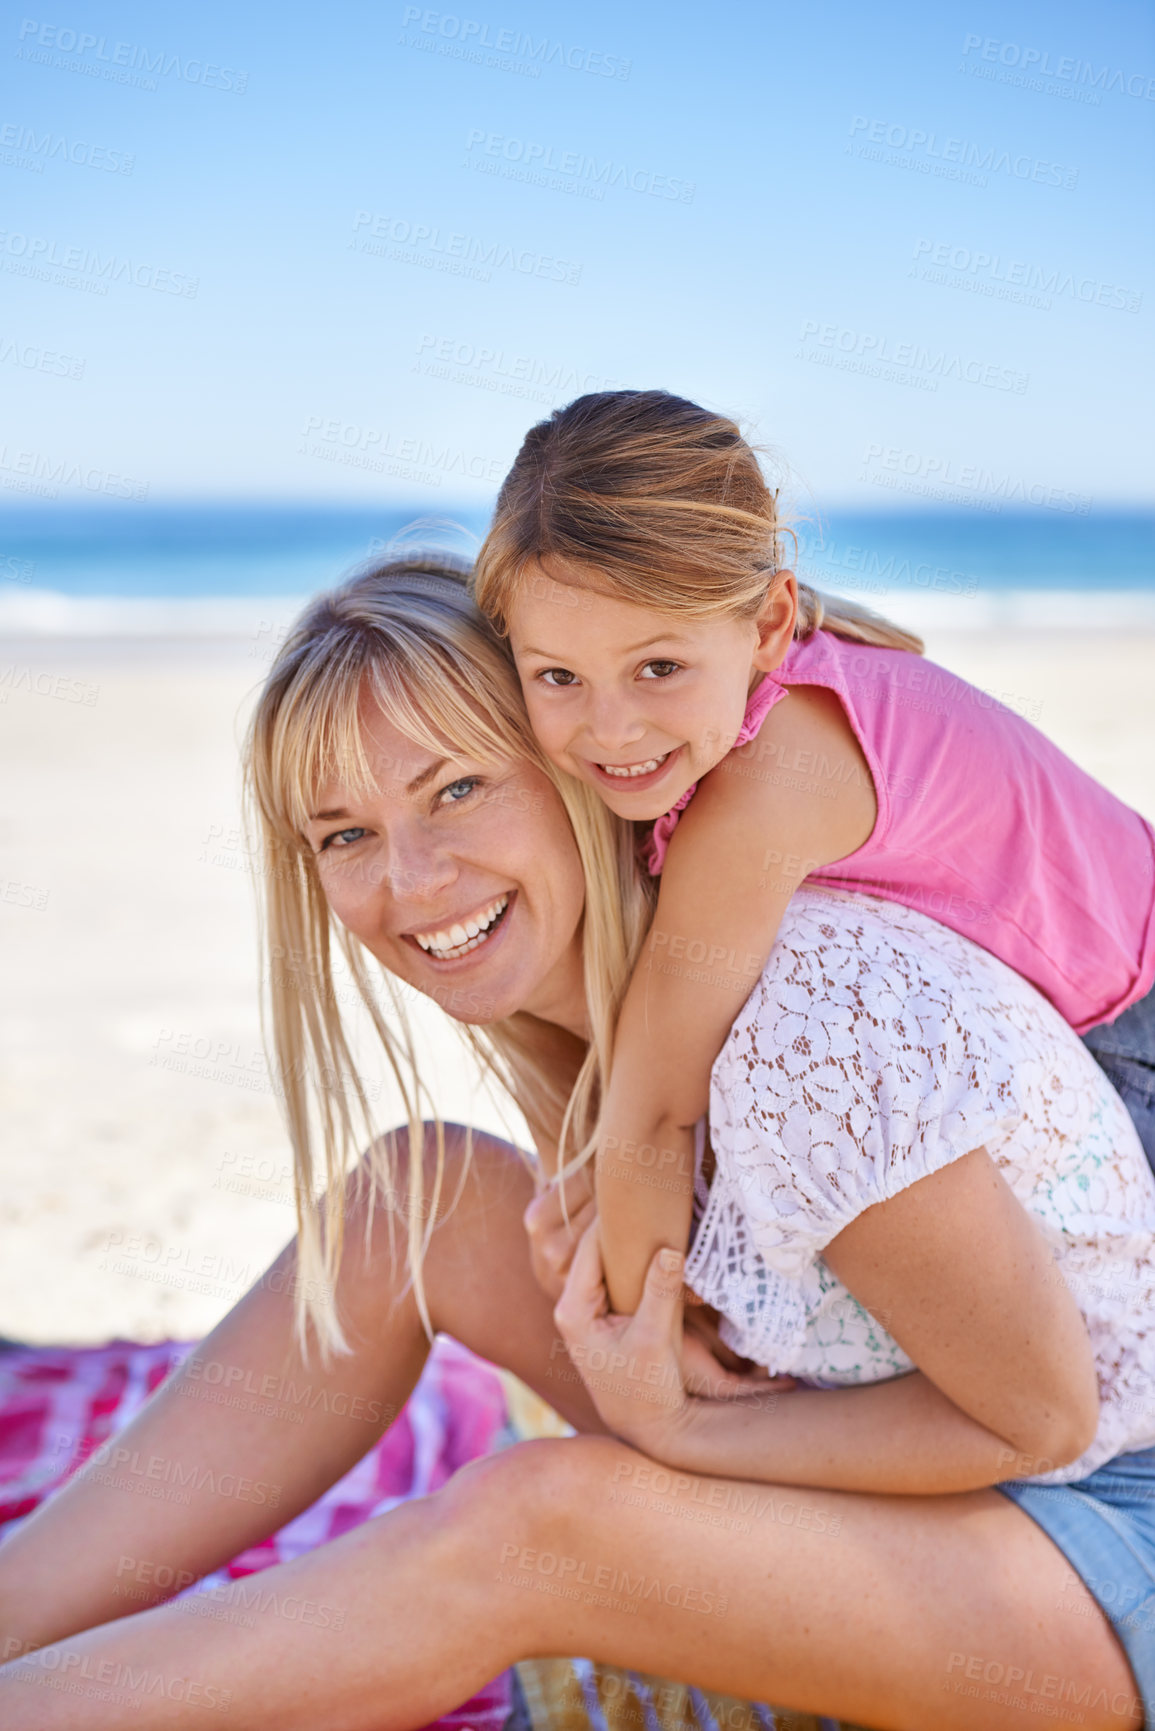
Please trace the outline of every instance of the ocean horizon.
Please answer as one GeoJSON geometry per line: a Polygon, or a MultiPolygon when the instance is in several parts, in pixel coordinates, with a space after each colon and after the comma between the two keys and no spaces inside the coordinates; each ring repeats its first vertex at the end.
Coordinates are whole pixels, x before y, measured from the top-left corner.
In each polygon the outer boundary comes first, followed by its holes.
{"type": "MultiPolygon", "coordinates": [[[[469,503],[431,513],[420,505],[358,506],[207,501],[115,506],[16,506],[0,509],[0,629],[9,634],[234,633],[265,612],[283,620],[307,597],[371,561],[434,547],[471,558],[486,531],[490,511],[469,503]]],[[[1032,607],[1047,593],[1056,623],[1069,624],[1085,610],[1088,593],[1096,595],[1098,620],[1155,623],[1155,510],[1133,507],[1075,515],[1053,510],[935,510],[835,509],[792,519],[798,539],[796,570],[813,585],[909,620],[979,628],[1032,607]]]]}

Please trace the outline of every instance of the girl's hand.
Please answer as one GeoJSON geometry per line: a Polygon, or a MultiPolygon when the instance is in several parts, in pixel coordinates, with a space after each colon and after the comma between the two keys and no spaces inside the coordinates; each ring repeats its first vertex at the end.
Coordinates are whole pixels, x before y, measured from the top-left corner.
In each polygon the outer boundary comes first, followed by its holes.
{"type": "Polygon", "coordinates": [[[529,1240],[532,1269],[538,1284],[554,1302],[562,1295],[578,1241],[595,1217],[591,1168],[586,1166],[565,1180],[565,1214],[562,1205],[562,1186],[555,1180],[527,1206],[523,1218],[529,1240]]]}
{"type": "Polygon", "coordinates": [[[633,1317],[610,1313],[595,1221],[586,1229],[574,1255],[563,1293],[553,1315],[573,1361],[604,1422],[612,1432],[657,1459],[664,1441],[683,1424],[690,1404],[681,1368],[683,1254],[667,1248],[658,1251],[650,1264],[640,1307],[633,1317]]]}

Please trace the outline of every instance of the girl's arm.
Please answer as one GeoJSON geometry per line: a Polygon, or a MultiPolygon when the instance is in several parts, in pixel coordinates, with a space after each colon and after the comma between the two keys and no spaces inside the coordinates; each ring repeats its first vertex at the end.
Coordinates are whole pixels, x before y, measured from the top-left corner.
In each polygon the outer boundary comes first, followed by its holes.
{"type": "Polygon", "coordinates": [[[642,1308],[633,1319],[607,1315],[592,1233],[584,1242],[556,1317],[575,1363],[600,1367],[585,1379],[607,1425],[650,1456],[677,1469],[790,1485],[923,1495],[963,1491],[1052,1470],[1075,1459],[1091,1444],[1098,1423],[1098,1394],[1092,1354],[1083,1319],[1067,1287],[1054,1277],[1054,1263],[1037,1227],[982,1148],[864,1212],[830,1243],[824,1259],[866,1308],[886,1318],[889,1331],[920,1370],[884,1383],[834,1390],[802,1390],[738,1401],[708,1402],[685,1396],[677,1358],[681,1255],[667,1250],[650,1271],[642,1308]]]}
{"type": "Polygon", "coordinates": [[[742,1005],[763,971],[792,892],[809,873],[852,852],[869,837],[877,812],[869,772],[840,706],[831,694],[803,686],[777,706],[746,753],[732,754],[705,778],[672,837],[652,926],[621,1009],[595,1167],[599,1230],[612,1309],[626,1315],[637,1309],[649,1265],[660,1245],[687,1246],[691,1218],[694,1126],[707,1109],[711,1068],[742,1005]],[[782,764],[823,764],[823,775],[786,773],[782,764]]]}
{"type": "Polygon", "coordinates": [[[672,841],[654,919],[620,1013],[595,1168],[596,1196],[608,1288],[613,1309],[627,1315],[637,1309],[649,1263],[661,1245],[687,1246],[690,1228],[694,1164],[693,1128],[707,1110],[711,1068],[736,1016],[762,973],[787,902],[802,873],[784,881],[766,878],[757,870],[765,847],[747,823],[728,846],[715,827],[700,820],[696,798],[672,841]]]}

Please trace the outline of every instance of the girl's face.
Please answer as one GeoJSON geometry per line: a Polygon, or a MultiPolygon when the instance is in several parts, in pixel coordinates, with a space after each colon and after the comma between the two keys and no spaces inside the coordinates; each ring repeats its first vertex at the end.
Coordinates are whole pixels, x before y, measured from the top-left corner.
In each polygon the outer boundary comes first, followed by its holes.
{"type": "Polygon", "coordinates": [[[684,621],[606,594],[558,561],[530,566],[509,615],[510,638],[533,731],[547,755],[559,767],[592,786],[615,813],[627,819],[652,820],[670,809],[685,791],[729,752],[739,732],[748,696],[759,674],[780,664],[793,635],[797,588],[789,572],[757,617],[684,621]]]}
{"type": "Polygon", "coordinates": [[[365,796],[336,780],[320,790],[306,833],[324,894],[335,915],[388,970],[462,1021],[481,1024],[525,1010],[584,1035],[585,1015],[580,937],[584,885],[576,844],[560,797],[544,773],[524,761],[483,762],[429,751],[401,734],[372,702],[362,712],[363,739],[376,784],[365,796]]]}

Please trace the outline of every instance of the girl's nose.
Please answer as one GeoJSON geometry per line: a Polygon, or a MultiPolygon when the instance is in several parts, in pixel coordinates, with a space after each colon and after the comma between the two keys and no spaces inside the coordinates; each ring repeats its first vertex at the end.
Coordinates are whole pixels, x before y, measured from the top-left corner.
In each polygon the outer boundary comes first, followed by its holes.
{"type": "Polygon", "coordinates": [[[617,696],[602,695],[593,700],[589,714],[590,733],[595,746],[608,754],[619,752],[640,741],[645,734],[645,722],[635,711],[633,705],[617,696]]]}

